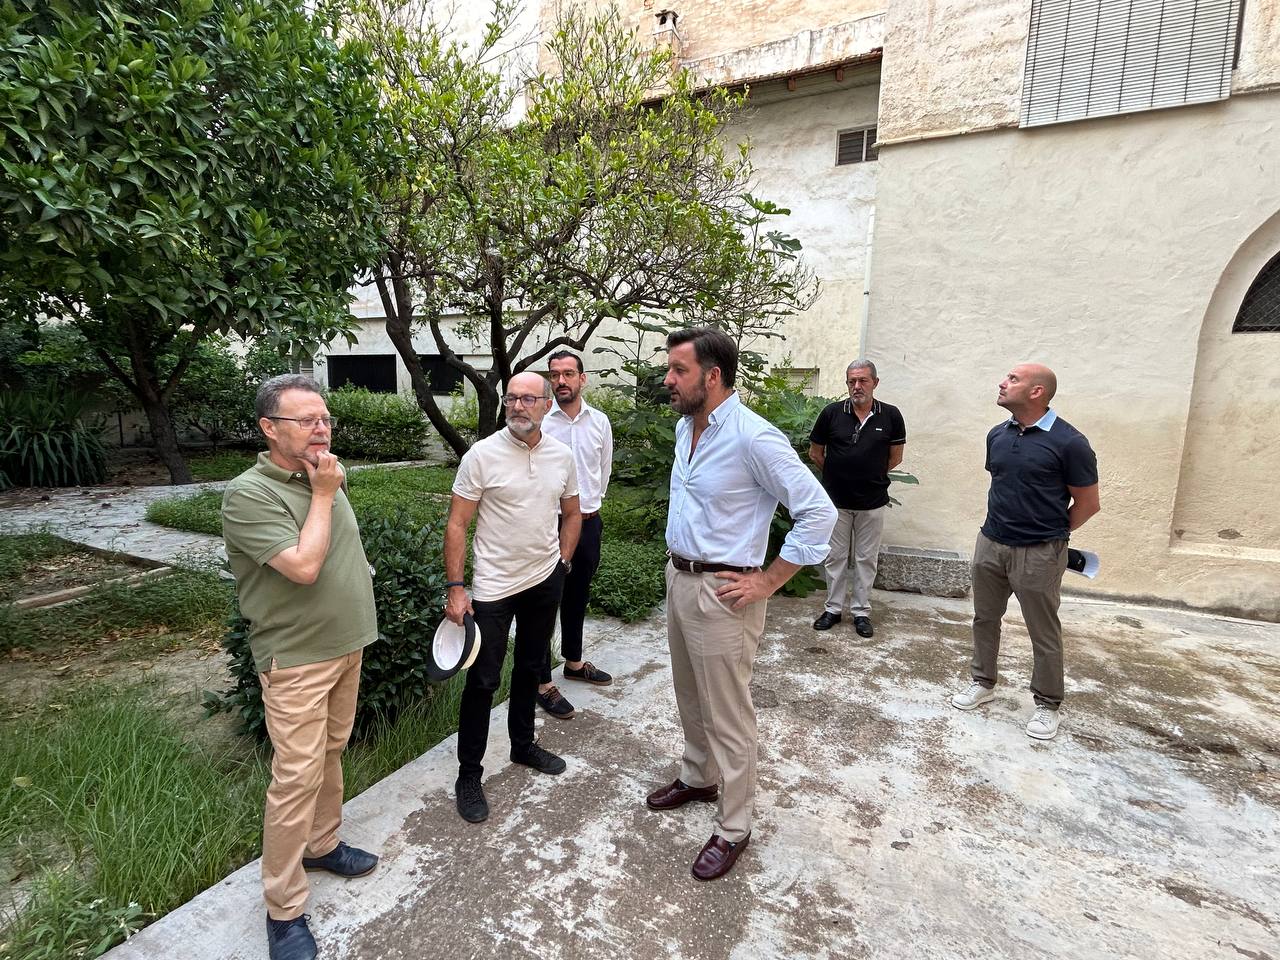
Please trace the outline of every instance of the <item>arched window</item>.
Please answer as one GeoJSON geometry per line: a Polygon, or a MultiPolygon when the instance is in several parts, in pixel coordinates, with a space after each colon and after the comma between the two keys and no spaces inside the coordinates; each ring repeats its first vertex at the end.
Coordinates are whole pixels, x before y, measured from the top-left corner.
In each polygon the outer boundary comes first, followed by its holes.
{"type": "Polygon", "coordinates": [[[1260,272],[1244,297],[1231,332],[1280,332],[1280,254],[1276,254],[1260,272]]]}

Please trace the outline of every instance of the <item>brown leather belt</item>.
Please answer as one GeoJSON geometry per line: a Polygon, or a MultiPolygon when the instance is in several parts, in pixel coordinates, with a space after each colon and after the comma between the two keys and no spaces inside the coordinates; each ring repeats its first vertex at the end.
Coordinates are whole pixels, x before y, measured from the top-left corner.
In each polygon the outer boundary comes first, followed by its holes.
{"type": "Polygon", "coordinates": [[[685,572],[698,573],[711,573],[724,572],[747,573],[755,568],[708,562],[694,561],[672,554],[670,557],[672,565],[678,570],[685,572]]]}
{"type": "Polygon", "coordinates": [[[587,513],[582,513],[581,516],[583,521],[593,518],[599,515],[599,510],[587,513]]]}

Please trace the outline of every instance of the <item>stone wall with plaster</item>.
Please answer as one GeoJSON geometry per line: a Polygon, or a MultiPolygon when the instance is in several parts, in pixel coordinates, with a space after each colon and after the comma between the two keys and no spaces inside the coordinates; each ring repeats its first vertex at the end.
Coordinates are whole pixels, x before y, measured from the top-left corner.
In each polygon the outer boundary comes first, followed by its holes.
{"type": "Polygon", "coordinates": [[[1100,460],[1102,511],[1073,540],[1102,554],[1104,572],[1089,590],[1280,617],[1280,542],[1276,537],[1275,455],[1266,451],[1270,413],[1280,407],[1280,334],[1227,334],[1247,273],[1280,243],[1280,151],[1280,95],[1263,93],[1218,103],[1038,128],[904,143],[881,148],[868,354],[881,363],[881,397],[903,407],[910,437],[904,466],[922,480],[890,514],[885,543],[970,551],[985,510],[984,435],[1003,415],[994,402],[997,384],[1012,364],[1028,358],[1048,363],[1059,373],[1058,411],[1091,438],[1100,460]]]}
{"type": "MultiPolygon", "coordinates": [[[[885,15],[884,94],[881,107],[881,140],[887,142],[903,139],[951,135],[1018,124],[1021,92],[1032,0],[892,0],[885,15]]],[[[1280,87],[1280,0],[1247,0],[1242,27],[1239,61],[1232,78],[1233,96],[1280,87]]]]}

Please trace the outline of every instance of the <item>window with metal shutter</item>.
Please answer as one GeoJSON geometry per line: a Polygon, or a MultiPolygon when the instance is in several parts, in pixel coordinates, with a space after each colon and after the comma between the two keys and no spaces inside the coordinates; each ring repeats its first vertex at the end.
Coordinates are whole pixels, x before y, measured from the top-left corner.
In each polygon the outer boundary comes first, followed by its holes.
{"type": "Polygon", "coordinates": [[[1023,85],[1020,126],[1025,127],[1225,99],[1230,93],[1231,77],[1243,0],[1033,0],[1023,85]]]}
{"type": "Polygon", "coordinates": [[[875,145],[876,135],[876,127],[839,131],[838,137],[836,165],[842,165],[877,160],[878,150],[875,145]]]}
{"type": "Polygon", "coordinates": [[[1233,326],[1233,332],[1280,332],[1280,254],[1277,254],[1261,271],[1245,295],[1233,326]]]}

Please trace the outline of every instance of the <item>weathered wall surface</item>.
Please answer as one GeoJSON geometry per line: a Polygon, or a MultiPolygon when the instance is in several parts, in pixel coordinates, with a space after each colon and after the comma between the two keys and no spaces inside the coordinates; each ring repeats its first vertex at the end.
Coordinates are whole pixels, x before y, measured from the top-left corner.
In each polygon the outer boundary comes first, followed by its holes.
{"type": "MultiPolygon", "coordinates": [[[[1032,0],[891,0],[886,11],[880,135],[882,142],[918,137],[947,135],[1007,126],[1017,126],[1032,0]]],[[[1280,86],[1280,0],[1249,0],[1245,7],[1238,68],[1233,72],[1233,96],[1280,86]]]]}
{"type": "MultiPolygon", "coordinates": [[[[1104,571],[1091,590],[1280,615],[1280,543],[1260,541],[1230,557],[1176,549],[1170,544],[1189,410],[1212,404],[1227,423],[1253,423],[1253,411],[1280,410],[1280,334],[1253,334],[1240,361],[1258,373],[1243,390],[1235,371],[1221,376],[1216,361],[1197,379],[1197,347],[1215,290],[1238,251],[1280,207],[1280,95],[1260,94],[1226,102],[1020,131],[907,143],[882,148],[878,193],[869,354],[882,363],[882,397],[903,407],[909,436],[905,465],[923,484],[903,492],[904,508],[891,512],[886,543],[970,551],[985,510],[984,435],[1003,415],[994,403],[997,383],[1012,364],[1025,358],[1047,362],[1060,374],[1059,412],[1090,437],[1100,457],[1103,512],[1074,538],[1103,555],[1104,571]]],[[[1242,524],[1277,511],[1264,492],[1275,488],[1239,456],[1224,463],[1220,453],[1214,465],[1221,500],[1237,506],[1242,524]]]]}

